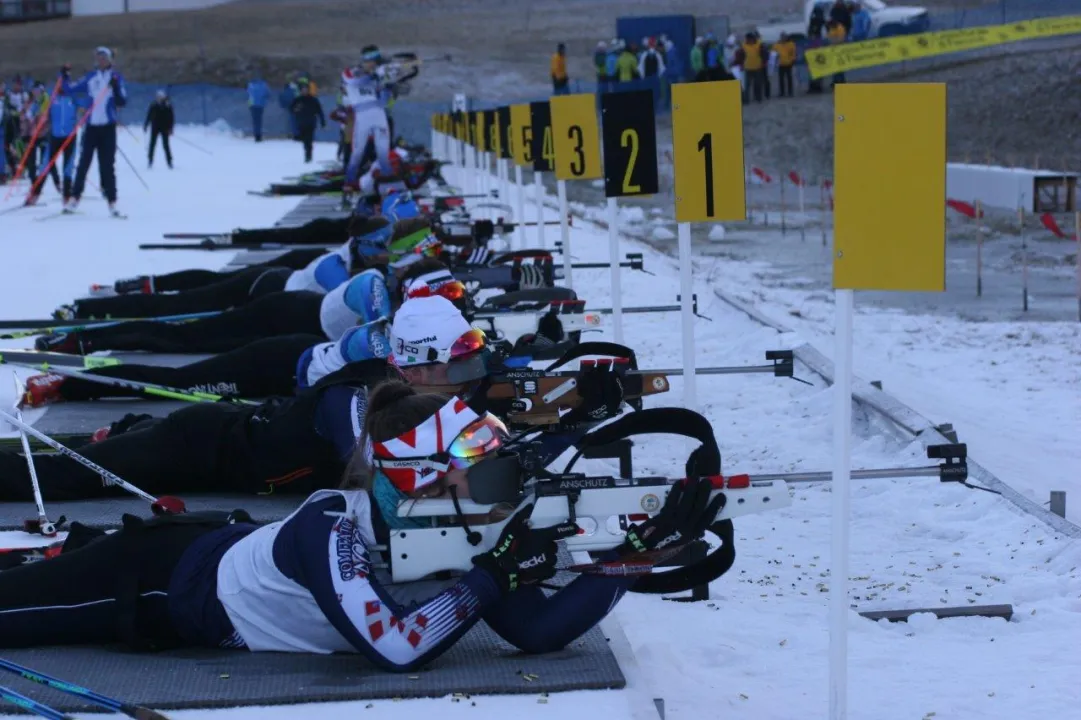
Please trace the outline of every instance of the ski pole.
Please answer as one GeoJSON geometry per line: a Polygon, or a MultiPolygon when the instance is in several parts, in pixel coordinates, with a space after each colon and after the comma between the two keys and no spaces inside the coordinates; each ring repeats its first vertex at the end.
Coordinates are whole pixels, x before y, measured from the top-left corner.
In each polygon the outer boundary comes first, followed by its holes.
{"type": "Polygon", "coordinates": [[[115,474],[78,453],[54,440],[6,410],[0,407],[0,414],[10,423],[43,443],[87,468],[99,474],[107,485],[116,486],[151,503],[152,509],[155,514],[171,514],[183,512],[184,503],[179,498],[164,496],[159,499],[149,494],[124,480],[115,474]]]}
{"type": "MultiPolygon", "coordinates": [[[[52,523],[47,516],[34,461],[28,437],[25,431],[20,430],[19,435],[31,483],[33,496],[38,515],[36,529],[31,526],[32,521],[27,521],[24,526],[29,531],[35,531],[45,537],[55,537],[57,533],[57,524],[52,523]]],[[[20,400],[25,393],[25,387],[17,374],[12,373],[16,392],[16,402],[13,411],[18,419],[22,419],[21,411],[18,406],[20,400]]],[[[58,525],[64,522],[62,517],[58,525]]]]}
{"type": "Polygon", "coordinates": [[[51,707],[38,702],[6,687],[0,686],[0,699],[17,706],[36,715],[53,720],[78,720],[73,716],[61,712],[51,707]]]}
{"type": "MultiPolygon", "coordinates": [[[[35,151],[38,138],[45,124],[48,115],[42,114],[37,121],[28,146],[24,152],[16,171],[11,180],[12,186],[5,195],[5,202],[10,198],[14,191],[14,183],[19,180],[31,155],[35,151]]],[[[45,107],[50,108],[55,96],[59,89],[63,78],[58,78],[49,96],[49,102],[45,107]]]]}
{"type": "Polygon", "coordinates": [[[170,135],[175,139],[180,141],[185,144],[190,146],[199,151],[209,156],[213,156],[213,153],[186,139],[180,136],[170,135]]]}
{"type": "Polygon", "coordinates": [[[132,171],[143,186],[149,193],[150,188],[136,169],[134,165],[121,148],[117,146],[116,150],[126,162],[132,171]]]}
{"type": "MultiPolygon", "coordinates": [[[[205,392],[181,389],[158,384],[112,377],[89,374],[68,367],[51,365],[47,362],[36,365],[28,363],[8,361],[6,364],[58,375],[107,386],[134,390],[153,397],[190,402],[218,402],[228,399],[224,396],[205,392]]],[[[254,401],[236,398],[228,401],[243,405],[259,405],[254,401]]]]}
{"type": "Polygon", "coordinates": [[[115,712],[119,712],[138,720],[168,720],[167,716],[145,707],[137,706],[105,696],[80,686],[72,684],[5,659],[0,658],[0,670],[4,670],[17,675],[24,679],[83,699],[98,706],[115,712]]]}
{"type": "Polygon", "coordinates": [[[23,204],[29,204],[29,200],[39,194],[41,185],[58,159],[77,136],[80,129],[87,123],[93,112],[105,95],[105,91],[111,87],[107,83],[93,100],[89,109],[76,122],[72,131],[61,145],[34,182],[23,204]]]}
{"type": "Polygon", "coordinates": [[[90,321],[77,325],[40,327],[20,332],[0,334],[0,339],[17,339],[42,334],[65,333],[79,332],[124,324],[130,322],[184,322],[218,315],[223,311],[208,311],[204,312],[169,316],[143,318],[105,319],[98,321],[90,321]]]}

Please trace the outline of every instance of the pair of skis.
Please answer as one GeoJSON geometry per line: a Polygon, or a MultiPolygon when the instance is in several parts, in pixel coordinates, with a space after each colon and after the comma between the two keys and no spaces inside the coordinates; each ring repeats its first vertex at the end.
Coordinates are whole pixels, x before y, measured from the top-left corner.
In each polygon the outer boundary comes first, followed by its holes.
{"type": "MultiPolygon", "coordinates": [[[[0,669],[25,679],[78,698],[103,709],[139,720],[168,720],[167,716],[154,710],[115,699],[10,661],[0,658],[0,669]]],[[[0,686],[0,699],[40,716],[52,720],[75,720],[73,716],[55,709],[6,687],[0,686]]]]}

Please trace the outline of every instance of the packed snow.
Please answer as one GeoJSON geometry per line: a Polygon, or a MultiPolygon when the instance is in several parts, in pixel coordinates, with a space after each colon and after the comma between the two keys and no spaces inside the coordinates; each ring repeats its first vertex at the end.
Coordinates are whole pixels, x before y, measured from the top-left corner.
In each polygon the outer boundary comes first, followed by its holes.
{"type": "MultiPolygon", "coordinates": [[[[1081,548],[997,496],[929,479],[854,481],[850,594],[850,716],[876,720],[1081,717],[1079,641],[1081,637],[1081,548]],[[1016,611],[1012,622],[979,618],[939,621],[929,614],[895,625],[865,621],[854,610],[893,609],[1012,602],[1016,611]]],[[[626,597],[604,627],[629,682],[626,690],[556,694],[399,701],[381,700],[321,705],[170,713],[170,717],[248,720],[341,715],[372,717],[656,718],[653,698],[663,698],[667,718],[784,719],[824,716],[827,707],[830,490],[826,483],[793,487],[793,507],[737,520],[737,562],[732,571],[711,586],[711,601],[682,604],[644,596],[626,597]]],[[[7,318],[45,317],[58,305],[84,293],[88,284],[144,273],[224,265],[226,253],[137,250],[167,231],[208,232],[269,225],[298,202],[249,196],[245,192],[304,170],[299,146],[286,142],[254,143],[223,133],[184,127],[177,130],[176,170],[139,171],[151,188],[145,191],[126,163],[117,163],[122,204],[129,220],[109,220],[103,201],[84,197],[81,215],[41,220],[59,207],[21,209],[0,216],[0,241],[9,279],[0,289],[0,314],[7,318]]],[[[1041,473],[1077,476],[1077,432],[1054,434],[1054,421],[1070,422],[1070,406],[1054,395],[1077,374],[1077,333],[1037,326],[996,329],[1002,342],[993,342],[974,328],[921,324],[907,316],[860,312],[856,322],[856,370],[927,413],[945,409],[976,457],[1017,487],[1041,473]]],[[[830,470],[832,389],[798,363],[796,373],[810,385],[763,375],[700,376],[698,409],[712,421],[728,473],[830,470]]],[[[696,264],[695,287],[704,319],[696,320],[698,366],[761,365],[764,351],[814,342],[830,350],[828,300],[772,294],[754,286],[754,266],[704,258],[696,264]],[[765,327],[715,297],[718,285],[784,318],[796,331],[784,333],[765,327]]],[[[921,446],[856,407],[852,468],[926,466],[921,446]]],[[[625,314],[625,334],[643,368],[679,366],[681,347],[677,314],[625,314]]],[[[625,239],[622,251],[642,252],[650,274],[622,271],[624,305],[674,304],[679,290],[675,259],[625,239]]],[[[692,442],[662,437],[638,441],[636,471],[680,475],[692,442]]],[[[569,239],[575,260],[607,260],[607,231],[576,220],[569,239]]],[[[575,271],[575,287],[593,309],[611,305],[607,270],[575,271]]],[[[650,405],[681,404],[683,384],[675,377],[670,394],[653,396],[650,405]]],[[[136,137],[122,133],[119,146],[134,160],[144,152],[136,137]]],[[[333,159],[333,146],[316,146],[316,162],[333,159]]],[[[11,383],[0,377],[0,402],[10,404],[11,383]]],[[[6,341],[3,347],[26,347],[26,341],[6,341]]],[[[46,701],[51,694],[31,688],[30,693],[46,701]]]]}

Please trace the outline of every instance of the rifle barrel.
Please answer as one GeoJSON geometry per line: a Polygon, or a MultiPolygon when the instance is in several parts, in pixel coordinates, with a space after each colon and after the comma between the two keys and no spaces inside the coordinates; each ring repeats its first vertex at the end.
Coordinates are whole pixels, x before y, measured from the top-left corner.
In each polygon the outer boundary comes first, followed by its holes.
{"type": "MultiPolygon", "coordinates": [[[[765,373],[774,374],[778,366],[774,365],[760,365],[756,366],[727,366],[696,368],[695,375],[715,375],[738,374],[765,373]]],[[[684,375],[684,368],[673,368],[669,369],[655,369],[631,371],[632,374],[660,374],[678,376],[684,375]]]]}
{"type": "MultiPolygon", "coordinates": [[[[853,470],[850,475],[852,479],[858,480],[875,479],[893,479],[923,477],[940,477],[942,472],[941,466],[925,466],[921,467],[875,469],[869,470],[853,470]]],[[[832,480],[832,471],[828,472],[812,472],[777,474],[755,474],[750,476],[751,482],[782,480],[788,483],[803,483],[828,482],[832,480]]]]}

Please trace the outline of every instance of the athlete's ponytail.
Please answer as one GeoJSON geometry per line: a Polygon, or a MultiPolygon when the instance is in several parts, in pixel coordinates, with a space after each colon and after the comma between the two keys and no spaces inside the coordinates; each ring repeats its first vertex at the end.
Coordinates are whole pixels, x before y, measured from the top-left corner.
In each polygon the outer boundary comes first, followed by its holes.
{"type": "Polygon", "coordinates": [[[416,427],[433,415],[448,402],[449,396],[436,393],[421,393],[406,383],[394,380],[389,380],[378,385],[369,394],[362,433],[346,471],[341,487],[349,489],[370,489],[372,475],[368,452],[372,442],[383,442],[395,438],[416,427]]]}

